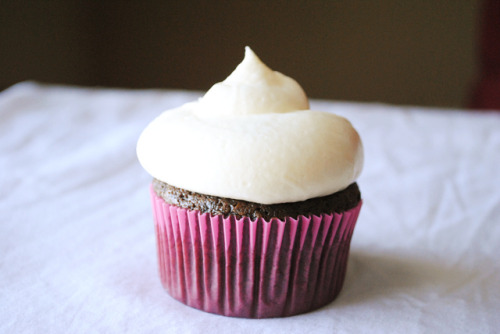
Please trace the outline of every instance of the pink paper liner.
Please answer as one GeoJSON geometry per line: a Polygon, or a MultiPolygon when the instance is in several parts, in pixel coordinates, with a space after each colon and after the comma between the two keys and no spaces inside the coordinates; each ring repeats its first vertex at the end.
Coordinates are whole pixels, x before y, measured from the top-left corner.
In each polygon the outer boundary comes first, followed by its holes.
{"type": "Polygon", "coordinates": [[[341,214],[323,214],[319,216],[278,219],[274,218],[269,221],[258,219],[253,221],[248,218],[237,219],[233,216],[211,215],[180,208],[167,203],[151,189],[161,283],[172,297],[189,306],[208,312],[227,316],[253,318],[285,317],[310,311],[332,302],[340,291],[344,281],[351,238],[362,203],[341,214]]]}

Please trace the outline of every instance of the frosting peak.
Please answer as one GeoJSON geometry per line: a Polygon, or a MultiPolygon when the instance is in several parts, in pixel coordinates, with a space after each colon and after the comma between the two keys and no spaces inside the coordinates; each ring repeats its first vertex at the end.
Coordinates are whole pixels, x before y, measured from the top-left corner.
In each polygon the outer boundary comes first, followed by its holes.
{"type": "Polygon", "coordinates": [[[295,202],[330,194],[344,189],[356,180],[361,171],[363,160],[363,149],[358,133],[346,119],[330,113],[309,110],[309,102],[303,90],[296,81],[268,67],[247,47],[244,60],[226,80],[216,84],[200,99],[163,113],[147,126],[139,138],[137,152],[140,163],[153,177],[177,187],[204,194],[268,204],[295,202]]]}
{"type": "Polygon", "coordinates": [[[307,96],[301,87],[295,80],[269,68],[261,61],[249,47],[245,47],[245,58],[224,81],[213,85],[199,102],[199,112],[208,115],[238,115],[249,114],[280,113],[289,112],[295,110],[309,109],[309,104],[307,96]]]}

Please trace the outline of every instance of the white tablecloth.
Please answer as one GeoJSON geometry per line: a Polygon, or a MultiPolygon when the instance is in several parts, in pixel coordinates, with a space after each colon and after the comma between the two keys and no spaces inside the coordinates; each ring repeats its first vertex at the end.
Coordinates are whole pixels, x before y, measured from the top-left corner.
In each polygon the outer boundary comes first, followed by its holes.
{"type": "Polygon", "coordinates": [[[337,300],[314,312],[289,318],[258,320],[230,318],[205,313],[185,306],[170,298],[161,287],[157,272],[155,241],[148,191],[150,178],[136,161],[135,144],[141,130],[161,111],[200,97],[198,92],[149,90],[136,91],[47,86],[29,82],[16,85],[0,93],[0,333],[369,333],[499,333],[500,326],[500,113],[485,113],[322,101],[312,101],[313,108],[337,113],[348,117],[361,134],[365,148],[365,167],[359,182],[364,203],[354,234],[345,285],[337,300]]]}

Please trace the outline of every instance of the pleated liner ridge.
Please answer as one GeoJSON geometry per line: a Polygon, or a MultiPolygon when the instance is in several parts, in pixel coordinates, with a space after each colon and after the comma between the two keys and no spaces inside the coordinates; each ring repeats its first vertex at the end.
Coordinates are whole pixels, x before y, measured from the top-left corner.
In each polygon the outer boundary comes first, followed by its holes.
{"type": "Polygon", "coordinates": [[[361,206],[361,202],[354,208],[341,214],[324,214],[319,216],[278,219],[274,218],[269,221],[259,219],[252,221],[248,218],[225,217],[221,215],[202,214],[198,211],[187,210],[168,204],[151,189],[155,225],[160,276],[163,286],[172,297],[189,306],[208,312],[227,316],[253,318],[283,317],[308,312],[330,303],[340,292],[345,276],[351,237],[361,206]]]}

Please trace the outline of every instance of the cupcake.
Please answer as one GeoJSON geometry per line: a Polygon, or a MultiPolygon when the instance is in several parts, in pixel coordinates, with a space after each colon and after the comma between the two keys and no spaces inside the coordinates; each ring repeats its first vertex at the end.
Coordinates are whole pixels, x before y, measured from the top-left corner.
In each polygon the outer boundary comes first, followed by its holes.
{"type": "Polygon", "coordinates": [[[263,318],[289,316],[314,310],[333,301],[340,291],[344,281],[351,238],[362,202],[356,179],[360,174],[363,162],[363,150],[359,135],[346,119],[330,113],[310,110],[307,96],[296,81],[268,68],[247,46],[243,62],[224,81],[216,84],[200,99],[164,112],[149,124],[140,136],[137,146],[138,160],[153,179],[150,189],[157,242],[157,249],[161,282],[171,296],[189,306],[208,312],[232,317],[263,318]]]}

